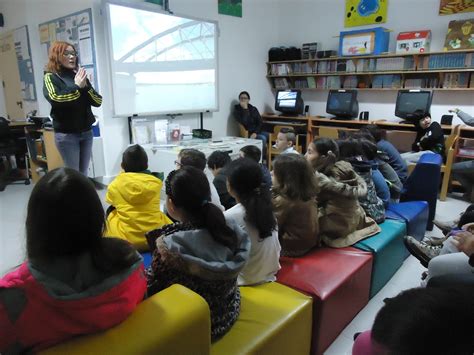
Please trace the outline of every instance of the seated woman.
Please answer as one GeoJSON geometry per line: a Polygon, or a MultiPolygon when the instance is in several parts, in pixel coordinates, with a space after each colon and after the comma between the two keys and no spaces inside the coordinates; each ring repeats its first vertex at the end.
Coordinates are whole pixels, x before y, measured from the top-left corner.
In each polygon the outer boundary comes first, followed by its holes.
{"type": "Polygon", "coordinates": [[[263,181],[263,173],[258,163],[248,158],[241,158],[230,162],[229,167],[229,173],[227,183],[229,192],[238,203],[224,213],[226,219],[235,221],[250,237],[251,243],[249,260],[238,276],[238,285],[253,285],[276,280],[276,274],[280,268],[279,260],[281,247],[278,238],[277,222],[272,210],[272,204],[270,191],[263,181]]]}
{"type": "Polygon", "coordinates": [[[332,139],[324,138],[316,138],[309,146],[305,156],[314,169],[319,189],[318,199],[319,209],[319,221],[320,231],[324,243],[332,247],[346,247],[379,232],[380,228],[374,220],[367,216],[358,201],[359,197],[364,197],[367,193],[367,186],[365,182],[353,169],[350,163],[343,161],[337,161],[339,152],[337,144],[332,139]]]}
{"type": "Polygon", "coordinates": [[[47,173],[34,187],[28,203],[26,223],[26,246],[27,260],[17,268],[0,279],[0,353],[5,354],[36,352],[76,336],[103,331],[124,321],[143,298],[146,290],[146,285],[141,257],[129,243],[121,239],[101,237],[105,226],[105,217],[101,202],[93,186],[83,174],[68,168],[59,168],[47,173]]]}
{"type": "Polygon", "coordinates": [[[374,160],[377,150],[375,145],[364,139],[354,139],[351,138],[338,141],[339,154],[340,159],[350,163],[359,176],[363,178],[367,186],[367,194],[363,197],[359,197],[359,202],[366,214],[378,223],[382,223],[385,219],[385,207],[388,203],[390,199],[390,192],[383,176],[378,169],[378,165],[374,160]],[[368,148],[372,145],[373,147],[372,151],[368,148]],[[370,157],[367,153],[371,153],[370,157]]]}
{"type": "Polygon", "coordinates": [[[178,170],[172,171],[166,179],[167,211],[178,223],[147,233],[147,238],[154,250],[151,268],[147,270],[148,294],[151,295],[177,283],[189,288],[203,297],[209,305],[211,316],[211,337],[213,341],[221,337],[232,327],[240,312],[240,294],[237,285],[237,278],[249,258],[250,241],[247,235],[235,223],[227,222],[221,210],[210,202],[210,192],[209,183],[203,171],[190,166],[183,166],[178,170]]]}
{"type": "Polygon", "coordinates": [[[436,153],[444,156],[445,147],[444,142],[444,134],[439,122],[432,121],[431,116],[428,112],[424,112],[418,109],[415,113],[416,118],[414,122],[417,131],[417,135],[413,144],[412,145],[412,152],[403,153],[401,156],[407,164],[416,163],[423,154],[428,153],[436,153]]]}
{"type": "Polygon", "coordinates": [[[249,103],[250,99],[250,94],[246,91],[242,91],[239,95],[239,104],[234,105],[234,117],[239,124],[243,125],[248,132],[249,138],[262,140],[263,153],[263,157],[266,157],[266,153],[267,145],[269,134],[262,131],[262,119],[257,108],[249,103]]]}

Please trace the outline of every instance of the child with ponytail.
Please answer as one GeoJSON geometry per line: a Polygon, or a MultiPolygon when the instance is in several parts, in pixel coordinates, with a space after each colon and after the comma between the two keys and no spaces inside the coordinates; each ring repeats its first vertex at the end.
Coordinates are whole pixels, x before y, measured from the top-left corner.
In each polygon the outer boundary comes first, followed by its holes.
{"type": "Polygon", "coordinates": [[[238,280],[238,285],[253,285],[276,280],[276,274],[280,268],[279,261],[281,247],[278,238],[278,234],[275,216],[272,211],[272,204],[270,191],[263,180],[263,172],[258,163],[248,158],[241,158],[231,162],[228,167],[227,189],[231,196],[235,198],[237,204],[224,213],[227,220],[233,220],[249,235],[251,242],[249,259],[239,275],[238,280]]]}
{"type": "Polygon", "coordinates": [[[227,222],[221,210],[210,202],[211,198],[209,183],[203,171],[190,166],[183,166],[179,170],[171,171],[166,180],[166,208],[171,217],[180,222],[147,233],[147,239],[153,252],[152,266],[147,270],[148,291],[149,295],[156,293],[176,283],[183,285],[202,296],[209,305],[211,316],[211,336],[213,341],[224,335],[231,327],[238,317],[240,309],[240,294],[237,285],[237,278],[249,258],[250,240],[240,227],[231,221],[227,222]]]}

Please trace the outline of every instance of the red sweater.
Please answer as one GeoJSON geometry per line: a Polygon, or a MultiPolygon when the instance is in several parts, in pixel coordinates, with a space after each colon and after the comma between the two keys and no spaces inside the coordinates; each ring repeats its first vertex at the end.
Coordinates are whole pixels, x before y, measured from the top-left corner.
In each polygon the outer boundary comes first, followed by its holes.
{"type": "MultiPolygon", "coordinates": [[[[52,296],[48,289],[34,278],[26,261],[17,269],[0,279],[0,353],[9,351],[16,352],[27,350],[35,352],[44,349],[78,335],[82,335],[101,331],[110,328],[126,319],[143,298],[146,290],[146,281],[143,274],[143,265],[134,266],[133,270],[125,270],[122,277],[117,277],[118,282],[102,292],[97,292],[92,297],[80,292],[66,297],[52,296]]],[[[94,285],[100,288],[104,285],[94,285]]]]}

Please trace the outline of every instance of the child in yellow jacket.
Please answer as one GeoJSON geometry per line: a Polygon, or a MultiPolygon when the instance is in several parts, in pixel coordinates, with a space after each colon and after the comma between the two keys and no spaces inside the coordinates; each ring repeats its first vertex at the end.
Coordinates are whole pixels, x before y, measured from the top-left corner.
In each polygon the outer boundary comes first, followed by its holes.
{"type": "Polygon", "coordinates": [[[133,145],[124,151],[121,165],[123,170],[109,186],[106,196],[106,202],[115,208],[107,215],[107,228],[106,235],[121,238],[127,240],[139,251],[148,251],[148,245],[145,237],[145,233],[173,222],[160,210],[160,194],[162,186],[162,180],[154,176],[148,169],[148,158],[146,153],[142,147],[138,145],[133,145]]]}

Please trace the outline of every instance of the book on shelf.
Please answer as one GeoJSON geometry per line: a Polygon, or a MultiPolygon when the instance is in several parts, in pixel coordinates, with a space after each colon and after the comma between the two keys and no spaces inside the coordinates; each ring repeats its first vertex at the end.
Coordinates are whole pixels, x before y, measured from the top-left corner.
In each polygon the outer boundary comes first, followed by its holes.
{"type": "Polygon", "coordinates": [[[413,89],[417,88],[421,88],[425,87],[425,79],[417,78],[413,78],[409,79],[406,79],[404,85],[405,88],[413,89]]]}
{"type": "Polygon", "coordinates": [[[354,60],[347,60],[346,65],[346,72],[356,72],[356,65],[354,60]]]}
{"type": "Polygon", "coordinates": [[[469,85],[469,77],[470,73],[464,72],[460,73],[446,73],[444,77],[443,86],[443,88],[467,88],[469,85]]]}
{"type": "Polygon", "coordinates": [[[339,72],[346,72],[347,64],[347,60],[341,59],[336,62],[336,71],[339,72]]]}
{"type": "Polygon", "coordinates": [[[300,89],[308,88],[308,83],[306,79],[296,79],[295,82],[295,88],[300,89]]]}
{"type": "Polygon", "coordinates": [[[372,88],[378,89],[383,88],[383,75],[374,75],[372,82],[372,88]]]}
{"type": "Polygon", "coordinates": [[[348,88],[346,89],[353,88],[357,88],[358,80],[357,76],[351,75],[347,76],[345,76],[343,80],[343,88],[348,88]]]}
{"type": "Polygon", "coordinates": [[[317,72],[320,73],[327,73],[328,63],[327,61],[319,61],[317,65],[317,72]]]}
{"type": "Polygon", "coordinates": [[[288,75],[291,71],[291,66],[285,63],[279,63],[277,64],[272,64],[272,68],[271,73],[273,75],[288,75]]]}
{"type": "Polygon", "coordinates": [[[341,78],[338,76],[331,76],[327,77],[327,88],[332,89],[340,89],[341,87],[341,78]]]}
{"type": "Polygon", "coordinates": [[[321,76],[319,77],[317,77],[316,83],[316,87],[319,88],[323,88],[323,89],[327,88],[327,77],[321,76]]]}
{"type": "Polygon", "coordinates": [[[330,73],[336,72],[337,66],[337,61],[335,60],[331,60],[333,61],[328,61],[327,68],[327,72],[330,73]]]}
{"type": "Polygon", "coordinates": [[[308,77],[306,78],[307,82],[307,87],[310,88],[316,88],[316,82],[315,77],[308,77]]]}
{"type": "Polygon", "coordinates": [[[285,78],[275,78],[274,81],[274,87],[279,90],[285,90],[290,88],[290,86],[288,80],[285,78]]]}
{"type": "Polygon", "coordinates": [[[318,43],[317,42],[314,42],[310,43],[304,43],[302,46],[302,59],[315,59],[316,57],[318,43]]]}
{"type": "Polygon", "coordinates": [[[394,57],[392,58],[377,58],[375,67],[377,71],[394,71],[403,70],[405,65],[405,58],[401,57],[394,57]]]}

